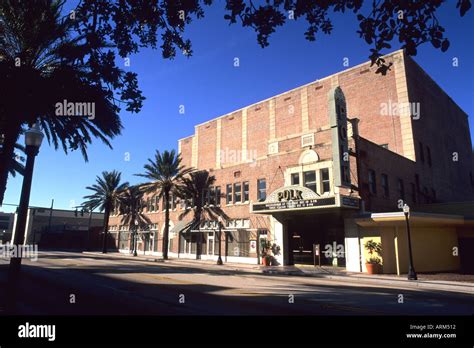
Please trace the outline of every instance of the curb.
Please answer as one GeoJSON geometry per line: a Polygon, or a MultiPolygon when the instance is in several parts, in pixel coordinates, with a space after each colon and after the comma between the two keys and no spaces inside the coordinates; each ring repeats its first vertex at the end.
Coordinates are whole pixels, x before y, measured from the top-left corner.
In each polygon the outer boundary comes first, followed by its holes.
{"type": "Polygon", "coordinates": [[[380,284],[396,286],[397,285],[402,285],[407,287],[449,291],[463,293],[474,294],[474,286],[467,286],[459,284],[442,284],[425,281],[411,281],[403,279],[398,280],[384,279],[375,279],[367,277],[348,275],[339,275],[319,273],[317,274],[301,271],[301,273],[291,272],[283,272],[267,270],[263,270],[262,273],[273,274],[278,274],[292,276],[314,277],[325,278],[336,280],[352,280],[358,282],[368,282],[374,284],[380,284]]]}

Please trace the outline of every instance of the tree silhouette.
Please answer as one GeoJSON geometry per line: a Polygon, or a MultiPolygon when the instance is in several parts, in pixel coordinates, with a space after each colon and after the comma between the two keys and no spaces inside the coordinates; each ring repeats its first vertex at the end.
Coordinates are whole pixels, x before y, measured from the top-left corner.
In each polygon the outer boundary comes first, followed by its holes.
{"type": "MultiPolygon", "coordinates": [[[[320,1],[304,0],[279,0],[267,1],[261,5],[255,5],[254,1],[228,0],[225,8],[231,13],[224,16],[232,24],[240,21],[243,27],[250,27],[256,31],[258,44],[263,47],[269,46],[269,36],[275,32],[277,27],[283,26],[288,20],[297,20],[304,18],[309,25],[305,33],[306,40],[315,41],[317,33],[331,34],[333,27],[330,17],[333,12],[351,12],[355,14],[359,24],[358,34],[369,44],[374,46],[370,49],[370,58],[372,65],[376,64],[378,68],[375,72],[385,75],[391,65],[386,63],[382,57],[384,49],[391,49],[391,42],[397,39],[408,55],[415,56],[420,45],[430,42],[435,48],[445,52],[449,47],[449,41],[444,35],[445,30],[437,18],[436,13],[440,6],[449,1],[443,0],[372,0],[368,1],[360,0],[324,0],[320,1]],[[365,10],[369,14],[362,14],[365,10]]],[[[471,7],[471,0],[458,0],[455,7],[459,9],[461,18],[471,7]]]]}

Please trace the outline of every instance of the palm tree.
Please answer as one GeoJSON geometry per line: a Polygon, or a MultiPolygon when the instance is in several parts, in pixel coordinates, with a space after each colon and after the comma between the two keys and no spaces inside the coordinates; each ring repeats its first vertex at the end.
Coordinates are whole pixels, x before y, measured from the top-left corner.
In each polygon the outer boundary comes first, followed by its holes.
{"type": "Polygon", "coordinates": [[[133,231],[132,236],[133,236],[134,254],[132,255],[137,256],[136,246],[137,240],[136,240],[138,229],[148,226],[152,221],[143,213],[143,199],[144,193],[139,186],[130,186],[120,195],[119,200],[119,207],[122,217],[121,221],[123,225],[128,226],[129,231],[133,231]]]}
{"type": "Polygon", "coordinates": [[[163,259],[168,259],[169,220],[170,197],[172,193],[176,196],[178,186],[182,183],[183,177],[192,170],[189,168],[185,168],[181,163],[181,156],[176,154],[175,150],[167,151],[167,150],[161,153],[157,149],[154,160],[148,158],[148,164],[144,165],[145,173],[136,175],[147,179],[152,182],[142,185],[144,192],[157,192],[159,199],[164,199],[165,205],[165,225],[163,237],[163,259]]]}
{"type": "MultiPolygon", "coordinates": [[[[185,209],[179,216],[180,220],[192,212],[193,212],[193,224],[206,220],[211,220],[216,221],[221,217],[226,221],[230,219],[220,207],[220,194],[217,194],[213,187],[215,183],[215,177],[210,175],[208,171],[204,170],[192,172],[183,178],[182,183],[177,190],[179,197],[191,203],[191,209],[185,209]]],[[[202,243],[202,236],[199,232],[197,246],[196,259],[200,258],[202,243]]],[[[219,241],[221,237],[219,234],[219,241]]]]}
{"type": "Polygon", "coordinates": [[[85,35],[73,35],[77,23],[68,16],[60,17],[64,1],[52,0],[38,0],[32,5],[19,1],[0,0],[0,82],[0,133],[3,139],[0,149],[0,206],[3,199],[14,150],[23,126],[33,124],[38,121],[49,143],[57,149],[61,147],[66,152],[79,149],[87,162],[87,148],[94,137],[102,140],[107,146],[111,147],[109,140],[120,134],[122,127],[113,95],[103,85],[100,77],[91,73],[91,61],[99,59],[92,54],[93,49],[85,44],[85,35]],[[95,106],[95,118],[58,116],[56,112],[56,104],[64,100],[71,102],[88,102],[95,106]]]}
{"type": "Polygon", "coordinates": [[[25,155],[25,148],[24,146],[19,144],[15,144],[14,148],[19,151],[20,155],[16,152],[13,153],[13,157],[11,162],[11,166],[9,169],[9,174],[13,176],[11,177],[16,177],[16,174],[24,175],[24,171],[25,169],[23,164],[21,163],[25,161],[24,153],[25,155]]]}
{"type": "Polygon", "coordinates": [[[102,177],[96,176],[96,184],[85,188],[92,191],[95,193],[84,197],[87,201],[82,204],[84,208],[88,209],[91,211],[98,208],[102,213],[104,210],[104,225],[103,248],[103,253],[107,253],[107,241],[108,225],[110,213],[119,203],[120,194],[126,190],[129,182],[121,183],[121,173],[115,170],[111,172],[106,171],[102,172],[102,177]]]}

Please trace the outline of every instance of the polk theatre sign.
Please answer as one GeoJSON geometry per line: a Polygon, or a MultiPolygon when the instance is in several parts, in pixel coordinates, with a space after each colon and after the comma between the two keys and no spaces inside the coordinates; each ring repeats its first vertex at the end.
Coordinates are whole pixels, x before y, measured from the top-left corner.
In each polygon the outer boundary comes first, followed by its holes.
{"type": "MultiPolygon", "coordinates": [[[[304,209],[330,207],[334,207],[338,206],[336,203],[336,197],[322,197],[313,191],[305,187],[296,185],[292,186],[286,186],[278,189],[268,196],[265,202],[258,203],[254,203],[252,207],[252,212],[259,213],[264,213],[274,211],[297,210],[304,209]]],[[[340,202],[345,206],[355,207],[358,206],[358,200],[350,197],[343,197],[345,200],[340,202]],[[350,205],[348,200],[353,200],[350,205]]]]}

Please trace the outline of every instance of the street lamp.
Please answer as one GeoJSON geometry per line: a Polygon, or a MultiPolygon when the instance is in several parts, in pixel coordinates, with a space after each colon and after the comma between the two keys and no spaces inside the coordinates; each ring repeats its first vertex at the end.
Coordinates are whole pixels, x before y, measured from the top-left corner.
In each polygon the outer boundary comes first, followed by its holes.
{"type": "Polygon", "coordinates": [[[223,263],[221,255],[221,241],[222,223],[222,218],[220,215],[218,218],[218,254],[217,265],[223,265],[223,263]]]}
{"type": "MultiPolygon", "coordinates": [[[[18,252],[19,247],[23,244],[24,240],[31,188],[32,180],[35,158],[38,153],[44,136],[40,129],[38,124],[35,124],[25,132],[25,152],[27,156],[23,178],[20,200],[17,212],[17,218],[15,232],[12,245],[17,251],[16,255],[10,259],[9,274],[9,278],[10,290],[13,292],[9,295],[15,296],[17,280],[21,269],[21,252],[18,252]]],[[[11,299],[6,301],[9,302],[14,306],[15,298],[9,298],[11,299]]]]}
{"type": "Polygon", "coordinates": [[[138,220],[135,220],[135,225],[134,242],[134,249],[133,256],[137,256],[137,241],[138,225],[138,220]]]}
{"type": "Polygon", "coordinates": [[[411,238],[409,220],[410,207],[406,204],[404,204],[403,209],[403,210],[405,217],[406,222],[406,226],[408,241],[409,257],[408,280],[417,280],[417,275],[413,266],[412,250],[411,243],[411,238]]]}

